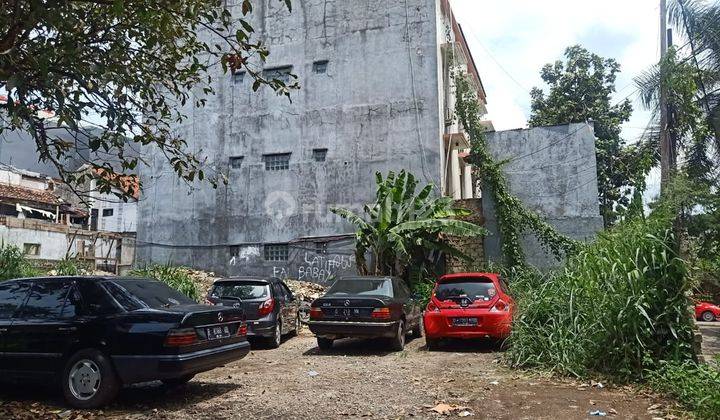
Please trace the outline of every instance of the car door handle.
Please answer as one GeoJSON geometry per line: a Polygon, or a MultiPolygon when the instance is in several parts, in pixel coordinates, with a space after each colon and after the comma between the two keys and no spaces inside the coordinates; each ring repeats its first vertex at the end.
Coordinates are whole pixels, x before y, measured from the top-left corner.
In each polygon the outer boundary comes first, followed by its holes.
{"type": "Polygon", "coordinates": [[[60,327],[59,326],[58,331],[76,331],[77,329],[77,327],[60,327]]]}

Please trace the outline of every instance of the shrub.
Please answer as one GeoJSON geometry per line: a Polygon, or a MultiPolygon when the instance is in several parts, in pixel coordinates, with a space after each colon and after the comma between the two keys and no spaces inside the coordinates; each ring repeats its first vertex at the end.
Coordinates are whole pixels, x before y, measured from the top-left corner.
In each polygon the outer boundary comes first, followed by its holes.
{"type": "Polygon", "coordinates": [[[0,281],[8,280],[14,278],[31,277],[39,275],[39,270],[32,266],[20,248],[13,245],[0,245],[0,281]]]}
{"type": "Polygon", "coordinates": [[[200,293],[197,285],[189,274],[187,269],[183,267],[173,266],[169,264],[164,265],[152,264],[140,269],[133,270],[130,274],[132,276],[150,278],[163,282],[169,286],[192,299],[198,301],[200,293]]]}
{"type": "Polygon", "coordinates": [[[693,412],[697,419],[720,419],[720,371],[710,366],[687,361],[683,362],[664,363],[656,370],[650,373],[650,385],[656,390],[676,398],[685,408],[693,412]]]}
{"type": "Polygon", "coordinates": [[[74,259],[64,259],[59,261],[55,265],[54,270],[57,276],[76,276],[84,274],[86,271],[85,265],[74,259]]]}
{"type": "Polygon", "coordinates": [[[628,221],[611,231],[601,234],[595,243],[570,260],[564,269],[545,277],[527,272],[519,273],[511,283],[518,306],[507,358],[513,366],[545,368],[555,372],[577,376],[599,373],[623,380],[639,379],[660,360],[687,360],[692,358],[692,319],[689,311],[690,303],[687,296],[690,286],[685,262],[676,256],[672,227],[675,211],[659,209],[646,219],[628,221]]]}

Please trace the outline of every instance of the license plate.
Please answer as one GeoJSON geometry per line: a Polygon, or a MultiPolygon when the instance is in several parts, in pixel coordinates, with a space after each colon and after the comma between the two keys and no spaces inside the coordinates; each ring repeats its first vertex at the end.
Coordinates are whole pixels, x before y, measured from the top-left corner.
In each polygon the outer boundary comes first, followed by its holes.
{"type": "Polygon", "coordinates": [[[360,309],[354,308],[335,308],[335,312],[334,315],[340,317],[342,317],[359,316],[361,313],[360,309]]]}
{"type": "Polygon", "coordinates": [[[211,327],[206,328],[206,333],[208,340],[212,340],[229,337],[230,335],[230,330],[229,326],[217,326],[211,327]]]}
{"type": "Polygon", "coordinates": [[[478,324],[478,319],[476,318],[454,318],[453,317],[452,322],[454,326],[477,326],[478,324]]]}

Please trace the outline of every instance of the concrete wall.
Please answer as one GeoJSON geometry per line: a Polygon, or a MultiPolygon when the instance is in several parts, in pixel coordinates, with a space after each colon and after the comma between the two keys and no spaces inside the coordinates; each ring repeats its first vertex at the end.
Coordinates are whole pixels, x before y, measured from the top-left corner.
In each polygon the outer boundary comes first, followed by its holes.
{"type": "Polygon", "coordinates": [[[35,255],[29,256],[29,258],[47,260],[60,260],[65,258],[69,243],[66,233],[18,228],[9,227],[4,225],[0,225],[0,243],[7,245],[16,245],[20,250],[24,250],[24,244],[40,244],[39,255],[35,255]]]}
{"type": "MultiPolygon", "coordinates": [[[[328,211],[333,206],[349,207],[357,211],[375,195],[374,172],[407,169],[423,181],[440,185],[441,165],[440,141],[443,128],[439,117],[437,6],[435,0],[410,0],[406,2],[309,0],[293,3],[293,13],[288,13],[280,1],[266,1],[255,4],[253,22],[271,51],[266,68],[291,65],[303,88],[292,94],[292,103],[265,88],[253,94],[249,76],[241,82],[215,68],[213,82],[217,93],[204,108],[186,107],[187,121],[176,129],[199,155],[208,158],[208,165],[228,173],[229,184],[215,190],[204,184],[189,186],[176,179],[163,157],[146,152],[153,164],[141,172],[145,189],[139,205],[138,238],[138,260],[181,263],[226,274],[275,274],[279,264],[262,259],[263,243],[288,243],[304,237],[337,235],[353,232],[353,228],[328,211]],[[265,171],[263,154],[291,153],[289,171],[265,171]],[[327,148],[327,160],[321,163],[313,160],[314,148],[327,148]],[[327,74],[314,73],[313,61],[328,60],[327,74]],[[245,248],[245,258],[232,261],[232,246],[245,248]],[[244,156],[241,168],[229,168],[229,158],[235,156],[244,156]]],[[[283,264],[288,273],[296,273],[306,259],[302,258],[283,264]]],[[[335,253],[340,259],[347,252],[335,253]]]]}
{"type": "MultiPolygon", "coordinates": [[[[493,156],[500,161],[508,160],[503,168],[509,182],[511,191],[531,210],[536,211],[561,232],[573,238],[585,241],[591,240],[603,228],[602,219],[599,213],[594,131],[590,125],[582,123],[551,127],[513,130],[488,133],[488,145],[493,156]]],[[[498,234],[495,204],[488,193],[483,193],[483,202],[486,226],[492,234],[485,238],[485,249],[488,260],[502,261],[501,240],[498,234]]],[[[528,262],[539,267],[550,267],[558,265],[558,261],[544,251],[532,235],[524,237],[523,242],[528,262]]]]}

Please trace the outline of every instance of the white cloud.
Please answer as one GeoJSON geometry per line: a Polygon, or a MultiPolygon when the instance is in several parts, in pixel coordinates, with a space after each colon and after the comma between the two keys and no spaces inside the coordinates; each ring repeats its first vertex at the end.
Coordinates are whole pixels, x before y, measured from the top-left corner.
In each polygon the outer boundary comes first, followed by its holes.
{"type": "MultiPolygon", "coordinates": [[[[462,25],[488,95],[489,116],[497,130],[525,127],[530,111],[529,89],[534,86],[543,87],[539,72],[543,65],[561,58],[565,48],[575,44],[581,44],[603,56],[615,58],[620,64],[622,70],[616,82],[617,91],[614,100],[619,102],[628,96],[633,102],[634,112],[630,120],[623,128],[623,136],[629,141],[634,141],[643,133],[651,114],[643,109],[635,94],[633,78],[659,60],[659,10],[657,0],[608,0],[600,2],[585,0],[549,0],[543,1],[521,0],[450,0],[459,22],[462,25]]],[[[660,182],[656,173],[648,177],[647,198],[657,193],[660,182]]]]}

